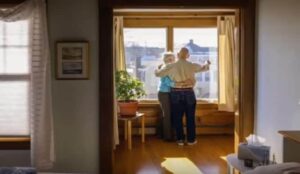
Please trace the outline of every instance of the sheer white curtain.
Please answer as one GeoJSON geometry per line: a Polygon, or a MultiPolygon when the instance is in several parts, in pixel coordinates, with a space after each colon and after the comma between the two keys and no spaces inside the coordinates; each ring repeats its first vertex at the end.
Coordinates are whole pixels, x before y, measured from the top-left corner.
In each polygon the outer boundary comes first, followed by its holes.
{"type": "Polygon", "coordinates": [[[235,16],[225,16],[223,17],[218,17],[218,21],[219,43],[219,110],[226,111],[231,111],[231,112],[235,111],[235,82],[236,78],[235,71],[236,66],[234,65],[237,63],[235,35],[235,16]]]}
{"type": "Polygon", "coordinates": [[[30,98],[29,96],[30,104],[30,119],[31,151],[31,158],[33,166],[40,170],[49,169],[52,167],[55,158],[54,153],[53,121],[52,112],[51,87],[51,81],[50,62],[48,38],[46,10],[46,5],[44,0],[26,0],[26,1],[14,7],[0,10],[0,21],[11,22],[22,20],[30,20],[30,56],[31,60],[30,91],[30,98]]]}
{"type": "MultiPolygon", "coordinates": [[[[119,16],[115,16],[117,17],[114,17],[114,34],[113,38],[114,42],[114,72],[116,72],[122,70],[126,70],[125,51],[124,44],[123,25],[123,17],[119,16]]],[[[114,147],[119,144],[119,140],[118,121],[118,109],[116,93],[114,93],[114,130],[114,147]]],[[[115,89],[115,85],[114,83],[114,87],[115,89]]]]}

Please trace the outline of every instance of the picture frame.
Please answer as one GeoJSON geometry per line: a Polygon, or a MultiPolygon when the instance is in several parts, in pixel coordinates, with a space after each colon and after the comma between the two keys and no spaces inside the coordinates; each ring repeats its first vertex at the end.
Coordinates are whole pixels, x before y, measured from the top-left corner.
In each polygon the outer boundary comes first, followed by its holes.
{"type": "Polygon", "coordinates": [[[64,80],[78,80],[89,79],[89,43],[85,41],[77,41],[75,42],[57,42],[56,45],[57,52],[56,69],[56,79],[64,80]]]}

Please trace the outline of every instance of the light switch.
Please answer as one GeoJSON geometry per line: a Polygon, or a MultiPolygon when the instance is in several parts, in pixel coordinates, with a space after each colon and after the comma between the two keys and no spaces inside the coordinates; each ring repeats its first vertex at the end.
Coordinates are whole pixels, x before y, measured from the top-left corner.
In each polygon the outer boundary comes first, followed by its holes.
{"type": "Polygon", "coordinates": [[[298,105],[300,105],[300,100],[299,98],[298,105]]]}

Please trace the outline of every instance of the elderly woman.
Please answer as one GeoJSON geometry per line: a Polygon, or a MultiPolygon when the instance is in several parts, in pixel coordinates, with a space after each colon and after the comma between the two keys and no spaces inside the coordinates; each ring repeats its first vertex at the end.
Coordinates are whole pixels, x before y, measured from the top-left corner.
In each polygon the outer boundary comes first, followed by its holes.
{"type": "MultiPolygon", "coordinates": [[[[170,93],[171,86],[175,86],[174,82],[167,76],[163,77],[161,77],[159,82],[158,89],[158,98],[162,112],[161,117],[159,118],[157,130],[157,134],[162,138],[167,141],[172,141],[173,139],[173,133],[171,115],[170,93]]],[[[164,64],[159,66],[159,69],[167,65],[175,62],[175,56],[172,52],[168,52],[163,54],[163,60],[164,64]]]]}

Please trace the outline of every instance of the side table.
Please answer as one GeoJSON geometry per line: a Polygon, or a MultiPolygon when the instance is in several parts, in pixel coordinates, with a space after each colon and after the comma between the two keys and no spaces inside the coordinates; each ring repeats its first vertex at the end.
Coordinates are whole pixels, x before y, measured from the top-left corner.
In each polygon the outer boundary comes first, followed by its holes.
{"type": "Polygon", "coordinates": [[[230,154],[226,156],[228,170],[228,174],[234,174],[234,169],[235,169],[241,173],[243,173],[247,171],[253,170],[255,168],[251,168],[244,166],[244,161],[239,159],[238,158],[236,154],[230,154]]]}
{"type": "Polygon", "coordinates": [[[118,115],[118,120],[123,120],[125,124],[124,127],[124,137],[128,142],[128,149],[131,150],[132,148],[132,122],[133,120],[141,118],[141,140],[143,144],[145,141],[145,122],[144,113],[141,113],[137,112],[136,115],[132,116],[126,116],[118,115]]]}

